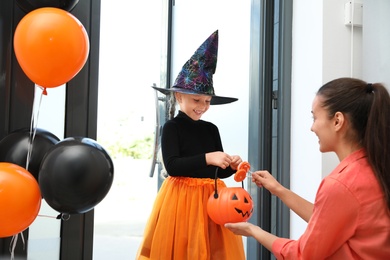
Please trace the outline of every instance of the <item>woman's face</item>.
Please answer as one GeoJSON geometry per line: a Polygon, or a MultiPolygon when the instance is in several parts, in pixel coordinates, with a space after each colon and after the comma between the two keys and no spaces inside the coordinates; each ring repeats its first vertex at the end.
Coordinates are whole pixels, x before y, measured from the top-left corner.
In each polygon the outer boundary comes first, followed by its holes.
{"type": "Polygon", "coordinates": [[[176,95],[176,99],[179,104],[180,108],[180,110],[188,115],[191,119],[195,120],[195,121],[200,119],[203,114],[208,110],[210,106],[210,102],[212,97],[204,95],[200,95],[186,94],[176,92],[175,95],[176,95]]]}
{"type": "Polygon", "coordinates": [[[319,148],[321,152],[327,152],[334,151],[335,141],[335,118],[329,118],[328,111],[324,108],[321,96],[317,95],[314,99],[312,105],[312,109],[313,123],[311,129],[317,136],[319,140],[319,148]]]}

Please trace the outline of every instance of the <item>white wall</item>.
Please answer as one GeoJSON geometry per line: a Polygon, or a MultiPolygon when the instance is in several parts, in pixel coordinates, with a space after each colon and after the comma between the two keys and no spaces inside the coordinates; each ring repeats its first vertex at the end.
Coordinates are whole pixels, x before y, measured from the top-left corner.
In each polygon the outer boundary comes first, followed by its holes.
{"type": "Polygon", "coordinates": [[[389,31],[390,18],[389,14],[390,10],[390,1],[386,0],[377,0],[373,1],[364,1],[363,26],[364,35],[363,33],[363,76],[365,80],[372,83],[379,82],[384,83],[389,90],[390,88],[390,50],[389,46],[390,40],[390,29],[389,31]]]}
{"type": "MultiPolygon", "coordinates": [[[[293,28],[292,77],[291,160],[291,189],[308,200],[314,202],[315,195],[321,180],[337,165],[338,161],[334,154],[320,154],[318,140],[314,133],[309,131],[312,123],[311,108],[312,101],[318,88],[330,80],[340,77],[360,77],[361,71],[361,29],[354,27],[353,38],[351,27],[344,24],[344,4],[348,1],[332,0],[295,0],[293,6],[293,28]]],[[[297,239],[306,227],[306,223],[292,212],[291,219],[291,238],[297,239]]]]}

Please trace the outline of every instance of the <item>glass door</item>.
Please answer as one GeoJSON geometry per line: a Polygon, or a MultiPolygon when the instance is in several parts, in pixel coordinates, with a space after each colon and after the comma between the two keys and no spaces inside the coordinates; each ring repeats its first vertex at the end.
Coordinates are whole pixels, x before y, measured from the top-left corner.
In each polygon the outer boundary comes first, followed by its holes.
{"type": "MultiPolygon", "coordinates": [[[[57,218],[60,213],[50,207],[43,198],[40,210],[37,217],[29,228],[28,247],[27,246],[29,260],[39,260],[59,259],[60,251],[60,239],[61,220],[57,218]]],[[[35,109],[34,118],[38,128],[45,130],[55,135],[59,140],[63,140],[64,136],[65,97],[65,85],[55,88],[49,89],[47,96],[42,95],[42,90],[35,86],[34,109],[35,109]]],[[[23,243],[22,239],[19,239],[18,243],[23,243]]]]}
{"type": "Polygon", "coordinates": [[[154,83],[159,84],[160,78],[161,7],[162,1],[156,0],[133,1],[123,0],[101,0],[101,11],[98,117],[97,140],[109,153],[114,163],[114,180],[110,191],[101,203],[95,207],[93,260],[118,259],[134,259],[143,234],[144,228],[157,192],[157,173],[151,179],[150,174],[152,161],[154,134],[156,121],[155,92],[151,87],[154,83]]]}

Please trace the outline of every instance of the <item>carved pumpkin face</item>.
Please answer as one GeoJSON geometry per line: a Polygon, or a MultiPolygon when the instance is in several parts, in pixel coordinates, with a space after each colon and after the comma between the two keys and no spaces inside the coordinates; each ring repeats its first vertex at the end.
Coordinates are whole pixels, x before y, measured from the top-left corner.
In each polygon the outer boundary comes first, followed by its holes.
{"type": "Polygon", "coordinates": [[[209,217],[216,223],[220,225],[227,223],[245,222],[250,218],[253,212],[253,202],[251,197],[249,193],[244,189],[240,187],[227,187],[221,188],[218,192],[218,196],[216,199],[213,193],[209,198],[207,205],[207,209],[209,217]]]}

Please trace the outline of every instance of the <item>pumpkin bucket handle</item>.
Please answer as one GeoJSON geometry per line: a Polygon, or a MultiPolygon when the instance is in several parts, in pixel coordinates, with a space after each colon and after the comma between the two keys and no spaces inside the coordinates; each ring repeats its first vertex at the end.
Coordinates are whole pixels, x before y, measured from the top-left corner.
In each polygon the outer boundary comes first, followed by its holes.
{"type": "MultiPolygon", "coordinates": [[[[215,186],[214,197],[216,200],[218,197],[217,181],[217,177],[218,179],[217,175],[218,171],[218,167],[216,167],[215,176],[215,180],[214,178],[215,182],[215,186]]],[[[241,181],[242,185],[243,190],[244,188],[244,183],[245,182],[241,181]]]]}
{"type": "Polygon", "coordinates": [[[217,183],[217,179],[218,167],[216,167],[215,176],[215,187],[214,198],[217,199],[218,198],[217,183]]]}

